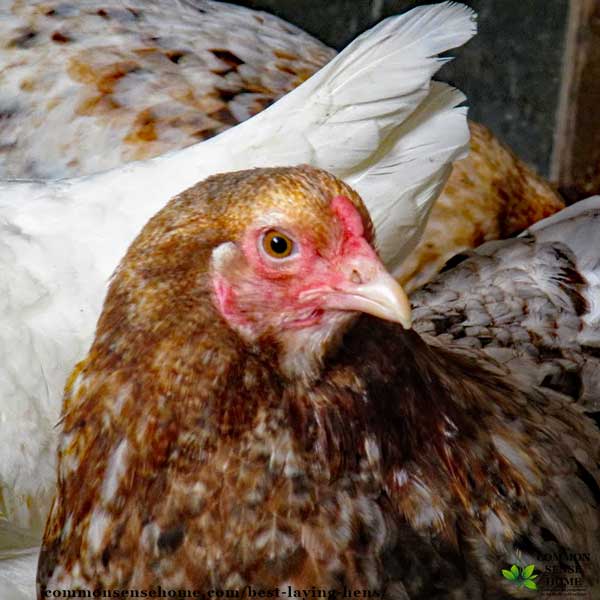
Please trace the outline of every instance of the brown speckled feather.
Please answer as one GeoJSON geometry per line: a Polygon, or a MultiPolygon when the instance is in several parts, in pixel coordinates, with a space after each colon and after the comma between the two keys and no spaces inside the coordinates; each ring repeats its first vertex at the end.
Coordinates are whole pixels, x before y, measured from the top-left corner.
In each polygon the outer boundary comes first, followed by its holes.
{"type": "Polygon", "coordinates": [[[591,586],[599,569],[599,430],[566,395],[524,383],[481,351],[457,352],[398,325],[363,316],[346,323],[346,334],[325,346],[320,372],[309,380],[282,373],[277,336],[245,342],[225,323],[210,294],[209,256],[223,242],[237,243],[248,224],[274,210],[303,225],[324,243],[332,234],[329,201],[344,193],[359,210],[370,240],[370,221],[357,196],[340,181],[308,167],[289,169],[260,170],[213,177],[177,197],[149,223],[131,247],[113,279],[90,353],[70,379],[65,397],[59,458],[58,490],[44,538],[38,575],[39,588],[150,587],[201,589],[246,586],[372,590],[391,598],[506,598],[523,593],[502,579],[499,570],[517,560],[517,552],[534,561],[538,552],[589,551],[593,558],[583,575],[591,586]]]}
{"type": "Polygon", "coordinates": [[[418,332],[436,336],[438,341],[450,347],[479,350],[507,367],[527,385],[536,385],[565,394],[591,411],[600,411],[600,290],[598,275],[600,264],[596,250],[600,243],[600,214],[597,197],[579,203],[557,215],[560,220],[541,229],[534,228],[519,238],[508,242],[490,242],[472,253],[456,257],[442,275],[413,296],[415,328],[418,332]]]}
{"type": "Polygon", "coordinates": [[[73,177],[116,167],[129,161],[149,158],[205,140],[256,114],[308,78],[334,56],[335,52],[299,29],[272,15],[210,0],[127,0],[34,1],[5,2],[0,8],[0,82],[0,169],[4,177],[47,178],[73,177]]]}

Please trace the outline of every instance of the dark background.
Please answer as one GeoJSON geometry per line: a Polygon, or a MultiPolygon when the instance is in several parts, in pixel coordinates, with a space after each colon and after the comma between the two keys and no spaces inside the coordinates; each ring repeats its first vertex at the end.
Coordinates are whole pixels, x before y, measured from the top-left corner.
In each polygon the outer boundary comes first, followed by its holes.
{"type": "MultiPolygon", "coordinates": [[[[467,95],[471,118],[487,125],[522,158],[534,166],[545,176],[549,174],[556,122],[568,12],[568,0],[467,0],[463,2],[478,11],[478,35],[463,48],[453,52],[457,59],[441,69],[438,78],[452,83],[467,95]]],[[[327,44],[339,50],[360,33],[382,19],[421,4],[431,4],[433,0],[235,0],[231,3],[267,11],[295,24],[327,44]]]]}

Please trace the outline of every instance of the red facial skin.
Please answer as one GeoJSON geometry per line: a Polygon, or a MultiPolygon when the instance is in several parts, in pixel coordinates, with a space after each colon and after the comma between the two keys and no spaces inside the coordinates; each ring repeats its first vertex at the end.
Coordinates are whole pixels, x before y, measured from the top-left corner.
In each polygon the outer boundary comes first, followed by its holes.
{"type": "Polygon", "coordinates": [[[330,307],[325,306],[327,296],[351,282],[360,283],[367,276],[380,270],[381,264],[375,252],[364,236],[364,228],[361,216],[349,199],[343,196],[337,196],[331,201],[332,221],[329,240],[321,240],[319,247],[309,233],[293,227],[264,226],[250,229],[242,239],[241,246],[245,268],[234,269],[230,272],[226,269],[214,274],[213,281],[216,303],[223,317],[232,324],[256,330],[260,320],[271,321],[271,325],[279,329],[295,329],[313,327],[320,324],[330,307]],[[290,256],[282,259],[270,257],[262,248],[262,236],[271,229],[282,230],[294,243],[294,250],[290,256]]]}

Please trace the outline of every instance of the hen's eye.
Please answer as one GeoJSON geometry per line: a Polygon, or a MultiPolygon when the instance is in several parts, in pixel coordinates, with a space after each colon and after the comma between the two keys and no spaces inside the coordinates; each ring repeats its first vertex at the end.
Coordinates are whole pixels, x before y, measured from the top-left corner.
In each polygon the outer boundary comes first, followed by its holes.
{"type": "Polygon", "coordinates": [[[263,236],[263,247],[269,256],[276,258],[286,258],[291,254],[294,248],[294,243],[288,236],[277,230],[270,230],[263,236]]]}

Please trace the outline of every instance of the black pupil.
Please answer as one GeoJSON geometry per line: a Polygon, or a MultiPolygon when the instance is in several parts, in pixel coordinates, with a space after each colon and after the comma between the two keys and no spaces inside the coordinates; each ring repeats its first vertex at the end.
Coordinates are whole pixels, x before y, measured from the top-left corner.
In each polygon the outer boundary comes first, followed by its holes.
{"type": "Polygon", "coordinates": [[[277,236],[273,236],[270,241],[270,246],[273,252],[277,254],[283,254],[287,252],[288,248],[288,241],[284,238],[277,236]]]}

